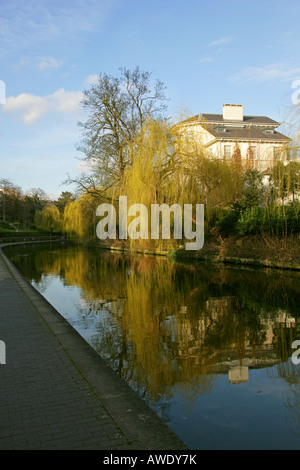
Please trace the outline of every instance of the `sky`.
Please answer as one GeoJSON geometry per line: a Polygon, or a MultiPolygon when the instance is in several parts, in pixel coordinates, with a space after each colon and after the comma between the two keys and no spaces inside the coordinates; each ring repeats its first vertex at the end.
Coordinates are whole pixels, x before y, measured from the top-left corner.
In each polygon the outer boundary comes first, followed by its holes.
{"type": "Polygon", "coordinates": [[[0,179],[4,178],[21,187],[24,192],[34,188],[42,188],[50,198],[55,199],[64,191],[74,191],[75,187],[64,183],[68,175],[75,178],[84,170],[83,155],[76,149],[83,136],[77,122],[86,120],[81,104],[82,92],[90,87],[98,73],[118,76],[120,67],[131,69],[137,66],[152,73],[153,78],[164,82],[168,99],[168,114],[172,120],[178,120],[182,113],[188,116],[200,113],[222,113],[222,104],[244,104],[244,114],[267,116],[280,122],[288,120],[289,110],[300,96],[300,39],[299,30],[300,4],[299,0],[120,0],[0,0],[0,179]]]}

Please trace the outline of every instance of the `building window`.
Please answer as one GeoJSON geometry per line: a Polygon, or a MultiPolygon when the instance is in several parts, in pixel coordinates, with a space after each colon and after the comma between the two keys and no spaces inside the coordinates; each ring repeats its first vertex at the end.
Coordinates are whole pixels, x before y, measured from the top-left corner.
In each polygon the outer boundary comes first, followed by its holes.
{"type": "Polygon", "coordinates": [[[224,155],[225,159],[230,159],[232,154],[231,149],[231,145],[224,145],[224,155]]]}
{"type": "Polygon", "coordinates": [[[273,147],[273,157],[275,161],[279,161],[281,160],[280,156],[281,158],[281,151],[279,147],[273,147]]]}
{"type": "Polygon", "coordinates": [[[257,147],[255,146],[250,146],[250,151],[253,157],[253,159],[256,159],[257,155],[257,147]]]}

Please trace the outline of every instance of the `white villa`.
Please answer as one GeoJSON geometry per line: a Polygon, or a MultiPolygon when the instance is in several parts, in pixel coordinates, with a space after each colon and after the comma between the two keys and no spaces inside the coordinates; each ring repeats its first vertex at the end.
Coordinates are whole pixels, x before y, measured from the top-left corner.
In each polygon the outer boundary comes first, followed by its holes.
{"type": "Polygon", "coordinates": [[[208,154],[213,158],[231,159],[235,157],[237,149],[240,153],[241,163],[246,166],[256,169],[263,173],[267,174],[277,160],[286,161],[288,156],[287,144],[292,140],[290,138],[280,133],[275,129],[281,124],[265,116],[248,116],[243,114],[243,105],[231,104],[223,104],[223,114],[200,114],[186,120],[180,122],[175,126],[179,131],[186,142],[190,142],[198,143],[202,148],[207,150],[208,154]]]}

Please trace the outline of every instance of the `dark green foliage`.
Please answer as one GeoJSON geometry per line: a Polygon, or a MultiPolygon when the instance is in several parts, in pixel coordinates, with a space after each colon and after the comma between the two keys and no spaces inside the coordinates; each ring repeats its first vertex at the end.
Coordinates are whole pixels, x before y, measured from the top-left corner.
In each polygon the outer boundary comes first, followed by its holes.
{"type": "Polygon", "coordinates": [[[217,223],[217,228],[219,232],[223,237],[227,237],[233,234],[235,234],[237,230],[236,225],[238,221],[239,215],[239,210],[229,209],[225,211],[224,211],[217,223]]]}
{"type": "Polygon", "coordinates": [[[246,210],[241,213],[236,225],[236,232],[240,235],[247,235],[258,234],[263,232],[272,235],[282,236],[300,233],[300,224],[299,215],[300,207],[299,203],[289,204],[290,205],[269,208],[267,207],[254,207],[246,210]]]}

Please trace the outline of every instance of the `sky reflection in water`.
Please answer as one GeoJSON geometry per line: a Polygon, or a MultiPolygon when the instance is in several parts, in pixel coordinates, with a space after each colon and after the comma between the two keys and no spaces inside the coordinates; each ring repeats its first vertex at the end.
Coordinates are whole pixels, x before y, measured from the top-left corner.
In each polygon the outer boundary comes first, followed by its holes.
{"type": "Polygon", "coordinates": [[[65,248],[28,246],[10,248],[7,253],[20,270],[45,297],[147,402],[192,449],[300,449],[300,412],[299,387],[300,367],[291,362],[291,343],[300,338],[299,319],[299,273],[245,269],[206,265],[199,263],[175,263],[160,257],[130,256],[106,252],[100,253],[72,247],[65,248]]]}

